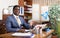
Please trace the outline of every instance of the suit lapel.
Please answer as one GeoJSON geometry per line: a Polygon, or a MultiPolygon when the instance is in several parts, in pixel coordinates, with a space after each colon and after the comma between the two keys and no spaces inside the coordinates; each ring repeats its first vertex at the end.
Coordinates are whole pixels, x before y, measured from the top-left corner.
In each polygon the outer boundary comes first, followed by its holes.
{"type": "Polygon", "coordinates": [[[23,21],[21,17],[19,17],[21,22],[22,24],[23,22],[23,21]]]}
{"type": "Polygon", "coordinates": [[[19,26],[15,17],[12,15],[12,17],[16,25],[19,26]]]}

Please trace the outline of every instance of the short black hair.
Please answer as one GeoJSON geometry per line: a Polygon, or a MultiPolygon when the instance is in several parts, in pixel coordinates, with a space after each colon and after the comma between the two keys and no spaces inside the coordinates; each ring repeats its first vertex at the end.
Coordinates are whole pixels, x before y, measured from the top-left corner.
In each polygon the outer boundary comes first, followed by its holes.
{"type": "Polygon", "coordinates": [[[17,7],[21,8],[20,7],[19,5],[15,5],[13,8],[13,10],[17,7]]]}

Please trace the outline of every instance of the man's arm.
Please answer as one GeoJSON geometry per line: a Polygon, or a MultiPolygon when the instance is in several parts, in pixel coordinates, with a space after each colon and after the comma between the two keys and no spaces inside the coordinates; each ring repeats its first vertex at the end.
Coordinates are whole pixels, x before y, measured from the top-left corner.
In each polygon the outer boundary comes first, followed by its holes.
{"type": "Polygon", "coordinates": [[[26,22],[22,17],[21,18],[23,22],[24,27],[27,29],[28,29],[32,27],[27,23],[26,22]]]}
{"type": "Polygon", "coordinates": [[[19,28],[14,28],[10,27],[12,26],[11,22],[11,18],[8,17],[6,21],[6,28],[8,32],[16,32],[20,30],[19,28]]]}

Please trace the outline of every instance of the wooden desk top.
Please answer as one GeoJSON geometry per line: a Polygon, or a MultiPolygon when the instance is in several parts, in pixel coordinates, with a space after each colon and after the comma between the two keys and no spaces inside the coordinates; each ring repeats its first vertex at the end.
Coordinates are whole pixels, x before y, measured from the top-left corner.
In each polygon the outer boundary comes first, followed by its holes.
{"type": "Polygon", "coordinates": [[[40,34],[34,36],[36,37],[33,38],[47,38],[47,36],[48,36],[54,32],[54,30],[50,30],[49,32],[43,32],[44,35],[41,36],[40,34]]]}
{"type": "MultiPolygon", "coordinates": [[[[5,34],[1,34],[0,37],[7,38],[15,38],[17,37],[13,37],[11,34],[13,33],[7,33],[5,34]]],[[[42,36],[42,38],[46,38],[48,36],[55,31],[53,30],[52,30],[48,32],[43,32],[44,36],[42,36]]],[[[41,35],[40,34],[36,35],[36,33],[34,38],[41,38],[41,35]]],[[[18,38],[22,38],[24,37],[20,37],[18,38]]]]}

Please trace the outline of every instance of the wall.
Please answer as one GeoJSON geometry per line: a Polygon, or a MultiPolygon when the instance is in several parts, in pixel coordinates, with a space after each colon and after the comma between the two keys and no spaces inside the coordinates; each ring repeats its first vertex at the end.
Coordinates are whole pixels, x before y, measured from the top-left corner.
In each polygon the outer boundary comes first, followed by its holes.
{"type": "Polygon", "coordinates": [[[33,4],[32,4],[32,19],[37,21],[42,22],[42,19],[41,19],[42,17],[41,17],[41,14],[42,12],[41,12],[41,6],[49,6],[54,4],[60,4],[60,0],[33,0],[33,4]],[[36,5],[38,5],[37,8],[36,5]],[[34,5],[35,5],[35,6],[34,5]],[[35,8],[34,8],[35,7],[35,8]]]}
{"type": "Polygon", "coordinates": [[[18,5],[18,0],[0,0],[0,20],[2,20],[2,15],[3,13],[2,12],[3,8],[8,8],[8,6],[14,5],[18,5]]]}

